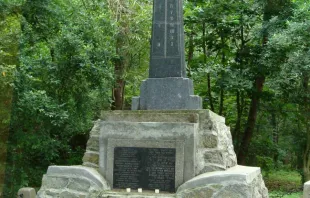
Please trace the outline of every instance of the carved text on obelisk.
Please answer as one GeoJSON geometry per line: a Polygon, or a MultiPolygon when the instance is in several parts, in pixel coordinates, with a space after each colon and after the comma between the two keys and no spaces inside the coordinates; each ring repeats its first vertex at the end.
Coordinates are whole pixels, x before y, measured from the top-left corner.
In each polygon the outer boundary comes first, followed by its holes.
{"type": "Polygon", "coordinates": [[[153,26],[152,43],[151,53],[150,72],[150,77],[185,77],[184,71],[185,63],[183,63],[184,57],[184,53],[181,53],[181,50],[184,50],[183,42],[181,40],[183,39],[182,32],[183,28],[182,26],[183,24],[181,19],[182,13],[181,4],[180,0],[154,0],[153,26]]]}

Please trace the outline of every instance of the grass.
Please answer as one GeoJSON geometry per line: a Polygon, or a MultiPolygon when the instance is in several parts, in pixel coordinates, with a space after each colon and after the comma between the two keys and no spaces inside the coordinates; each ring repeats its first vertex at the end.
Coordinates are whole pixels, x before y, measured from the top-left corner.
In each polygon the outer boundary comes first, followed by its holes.
{"type": "Polygon", "coordinates": [[[281,191],[273,191],[269,193],[269,197],[272,198],[302,198],[303,194],[302,192],[289,193],[281,191]]]}
{"type": "Polygon", "coordinates": [[[301,198],[302,196],[302,190],[301,175],[296,171],[277,170],[279,171],[273,171],[268,174],[264,173],[263,173],[266,186],[268,189],[270,198],[301,198]]]}

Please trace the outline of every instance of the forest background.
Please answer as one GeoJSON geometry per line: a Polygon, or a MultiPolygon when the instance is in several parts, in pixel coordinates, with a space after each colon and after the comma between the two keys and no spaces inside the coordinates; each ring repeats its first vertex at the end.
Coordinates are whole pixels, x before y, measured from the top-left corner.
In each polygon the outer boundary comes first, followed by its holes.
{"type": "MultiPolygon", "coordinates": [[[[17,190],[23,186],[40,187],[42,176],[50,164],[67,165],[80,164],[93,121],[99,118],[100,110],[111,110],[130,109],[131,97],[139,95],[139,87],[142,80],[148,76],[152,10],[152,0],[0,0],[0,162],[0,183],[3,187],[3,197],[15,197],[17,190]]],[[[225,117],[227,125],[231,127],[233,141],[239,164],[262,167],[268,182],[268,176],[277,171],[297,171],[302,179],[294,190],[301,190],[302,182],[310,179],[310,52],[310,0],[184,0],[184,20],[185,24],[187,75],[194,80],[195,93],[203,98],[203,106],[225,117]]],[[[267,182],[268,188],[274,188],[267,182]]]]}

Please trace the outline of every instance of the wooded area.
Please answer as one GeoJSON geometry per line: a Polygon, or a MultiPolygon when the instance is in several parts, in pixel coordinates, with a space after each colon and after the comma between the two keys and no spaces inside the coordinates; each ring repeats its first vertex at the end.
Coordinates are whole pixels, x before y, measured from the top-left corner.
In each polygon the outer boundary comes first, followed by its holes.
{"type": "MultiPolygon", "coordinates": [[[[3,196],[12,197],[21,186],[40,187],[41,179],[48,166],[53,164],[62,165],[80,164],[93,121],[98,119],[100,110],[130,110],[131,98],[138,95],[141,82],[148,75],[152,6],[153,0],[0,0],[0,108],[1,151],[0,168],[5,179],[3,196]]],[[[225,117],[227,125],[231,127],[235,150],[238,156],[238,163],[261,167],[266,172],[278,169],[288,169],[300,171],[304,181],[310,180],[310,16],[310,0],[184,0],[184,20],[185,24],[187,69],[188,76],[194,80],[195,94],[202,97],[204,108],[209,109],[225,117]]]]}

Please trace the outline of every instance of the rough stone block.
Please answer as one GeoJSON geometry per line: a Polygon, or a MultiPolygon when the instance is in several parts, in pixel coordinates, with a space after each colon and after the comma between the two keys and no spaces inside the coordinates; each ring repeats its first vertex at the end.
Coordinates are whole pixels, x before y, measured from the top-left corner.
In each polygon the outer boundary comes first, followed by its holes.
{"type": "Polygon", "coordinates": [[[36,193],[34,188],[22,188],[20,189],[19,189],[18,193],[18,197],[27,198],[34,198],[36,197],[36,193]]]}
{"type": "Polygon", "coordinates": [[[140,108],[140,97],[133,97],[132,100],[132,105],[131,109],[134,110],[139,110],[140,108]]]}
{"type": "Polygon", "coordinates": [[[69,181],[69,180],[70,179],[59,176],[53,176],[45,175],[43,176],[42,185],[46,186],[46,188],[56,189],[60,189],[64,188],[68,185],[69,181]]]}
{"type": "Polygon", "coordinates": [[[223,164],[224,160],[225,161],[223,157],[224,157],[222,152],[220,151],[218,151],[214,150],[216,151],[207,150],[204,154],[204,159],[206,163],[222,164],[223,164]]]}
{"type": "Polygon", "coordinates": [[[98,120],[94,122],[94,126],[90,132],[90,136],[99,135],[100,127],[100,120],[98,120]]]}
{"type": "Polygon", "coordinates": [[[91,184],[88,180],[81,178],[72,178],[68,186],[67,187],[68,189],[73,190],[85,192],[88,192],[91,185],[91,184]]]}
{"type": "Polygon", "coordinates": [[[42,185],[39,191],[38,190],[37,198],[48,198],[55,197],[72,198],[89,197],[90,194],[104,190],[109,190],[110,188],[104,178],[95,169],[87,167],[79,166],[50,166],[46,174],[43,179],[42,185]],[[57,185],[54,183],[58,181],[60,183],[57,185]]]}
{"type": "Polygon", "coordinates": [[[92,151],[99,152],[99,135],[97,136],[98,135],[94,135],[90,137],[87,143],[87,149],[88,151],[92,151]]]}
{"type": "Polygon", "coordinates": [[[94,164],[98,164],[99,162],[99,152],[86,151],[84,155],[82,161],[83,159],[84,164],[86,162],[94,164]]]}
{"type": "Polygon", "coordinates": [[[205,135],[200,139],[201,143],[204,148],[217,148],[218,144],[218,139],[216,135],[212,134],[207,134],[205,135]]]}
{"type": "Polygon", "coordinates": [[[207,173],[198,176],[186,182],[180,186],[177,192],[177,197],[180,198],[188,197],[197,198],[206,191],[210,196],[203,196],[206,198],[220,198],[224,197],[241,198],[247,198],[251,197],[260,198],[268,198],[268,191],[261,177],[260,168],[256,167],[235,166],[235,167],[228,169],[225,171],[219,171],[207,173]],[[210,192],[209,188],[214,190],[212,195],[208,192],[210,192]]]}
{"type": "Polygon", "coordinates": [[[310,181],[309,181],[305,183],[304,182],[303,194],[303,198],[310,198],[310,181]]]}

